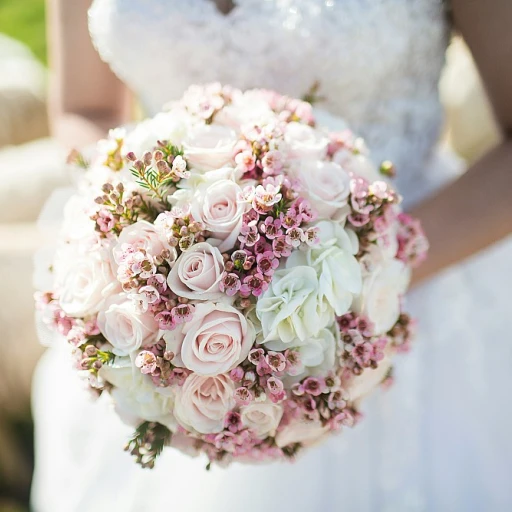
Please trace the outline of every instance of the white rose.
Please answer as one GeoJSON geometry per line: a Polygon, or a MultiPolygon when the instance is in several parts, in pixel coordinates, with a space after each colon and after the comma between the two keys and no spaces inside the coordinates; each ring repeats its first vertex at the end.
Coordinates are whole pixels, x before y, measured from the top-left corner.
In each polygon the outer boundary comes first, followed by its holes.
{"type": "Polygon", "coordinates": [[[276,119],[276,115],[270,108],[265,96],[258,91],[254,90],[245,92],[241,94],[235,94],[231,104],[227,105],[219,112],[215,115],[215,124],[228,126],[238,131],[241,126],[248,123],[261,125],[271,122],[276,119]]]}
{"type": "Polygon", "coordinates": [[[298,376],[302,377],[306,375],[315,376],[325,376],[328,372],[334,368],[336,351],[337,345],[337,341],[334,335],[330,329],[322,329],[318,334],[310,338],[293,349],[298,351],[300,355],[300,367],[298,376]]]}
{"type": "Polygon", "coordinates": [[[383,262],[364,278],[361,295],[357,302],[356,309],[360,312],[368,316],[369,320],[374,323],[376,335],[383,334],[389,331],[394,325],[398,319],[400,314],[400,306],[401,298],[405,292],[408,286],[410,278],[410,270],[403,262],[393,259],[383,262]]]}
{"type": "Polygon", "coordinates": [[[255,333],[253,325],[238,310],[227,304],[210,302],[206,303],[196,304],[192,320],[183,325],[180,331],[172,331],[164,335],[167,345],[167,349],[173,352],[176,356],[172,363],[182,365],[200,375],[215,375],[228,372],[244,360],[252,347],[255,339],[255,333]]]}
{"type": "Polygon", "coordinates": [[[242,424],[246,427],[252,429],[258,437],[263,438],[270,436],[274,436],[283,414],[283,409],[281,405],[268,402],[259,403],[255,402],[241,408],[240,411],[242,424]]]}
{"type": "Polygon", "coordinates": [[[117,264],[121,263],[125,245],[131,245],[139,249],[145,249],[152,257],[159,256],[165,249],[171,253],[171,261],[176,255],[176,250],[170,246],[156,227],[152,224],[144,220],[140,220],[124,228],[118,238],[117,243],[113,250],[113,257],[117,264]]]}
{"type": "Polygon", "coordinates": [[[56,288],[58,292],[60,306],[66,314],[75,317],[82,317],[97,313],[106,298],[119,289],[119,284],[112,269],[109,252],[106,248],[94,247],[87,253],[83,255],[80,250],[75,252],[76,246],[67,245],[63,250],[56,255],[56,288]]]}
{"type": "Polygon", "coordinates": [[[158,141],[170,141],[176,145],[181,145],[183,140],[188,132],[192,122],[190,116],[183,111],[174,109],[172,113],[159,113],[153,118],[145,120],[139,123],[126,135],[122,149],[123,153],[134,152],[139,158],[146,151],[156,147],[158,141]]]}
{"type": "Polygon", "coordinates": [[[117,295],[110,297],[104,304],[98,315],[97,321],[99,329],[105,337],[114,347],[114,353],[121,355],[127,355],[143,346],[156,341],[159,329],[152,313],[150,312],[143,313],[138,310],[133,301],[128,298],[126,294],[122,293],[117,295]]]}
{"type": "Polygon", "coordinates": [[[204,300],[212,300],[219,299],[225,295],[219,290],[219,286],[224,270],[224,261],[222,255],[218,249],[205,242],[196,244],[180,255],[168,276],[168,284],[170,289],[179,296],[191,299],[204,300]]]}
{"type": "Polygon", "coordinates": [[[206,229],[212,233],[213,239],[219,242],[219,250],[222,252],[233,248],[241,231],[243,216],[247,210],[249,205],[239,200],[242,190],[234,181],[226,179],[222,179],[211,183],[205,183],[197,189],[191,207],[191,214],[196,221],[203,223],[206,229]]]}
{"type": "Polygon", "coordinates": [[[175,404],[174,413],[177,420],[184,428],[192,429],[202,434],[217,433],[223,430],[225,416],[235,406],[234,393],[234,384],[227,375],[205,376],[192,374],[187,377],[182,387],[178,389],[175,404]]]}
{"type": "Polygon", "coordinates": [[[142,420],[159,422],[172,430],[176,430],[176,422],[172,413],[174,405],[174,394],[170,387],[160,388],[155,386],[149,376],[142,374],[138,368],[133,367],[129,357],[117,358],[113,365],[105,365],[99,370],[100,377],[114,386],[110,394],[114,401],[116,409],[122,420],[129,424],[135,425],[142,420]]]}
{"type": "Polygon", "coordinates": [[[355,296],[361,292],[362,284],[362,276],[361,267],[354,255],[358,251],[356,238],[353,233],[343,228],[337,223],[330,221],[320,221],[317,225],[320,242],[306,251],[296,251],[291,254],[286,263],[287,268],[292,268],[298,266],[308,266],[316,271],[319,283],[318,287],[319,295],[327,301],[334,310],[338,316],[345,314],[349,309],[355,296]]]}
{"type": "Polygon", "coordinates": [[[289,344],[298,338],[302,341],[317,334],[320,330],[333,321],[333,313],[319,298],[319,285],[315,270],[306,266],[298,266],[293,268],[280,270],[276,272],[268,289],[260,298],[256,305],[256,313],[261,322],[264,338],[261,343],[267,343],[272,349],[272,341],[285,344],[289,344]]]}
{"type": "Polygon", "coordinates": [[[329,429],[329,427],[321,425],[320,421],[292,420],[290,423],[277,433],[275,440],[278,447],[282,448],[291,444],[301,443],[304,446],[311,446],[320,440],[329,429]]]}
{"type": "Polygon", "coordinates": [[[307,159],[320,160],[324,159],[327,154],[329,139],[321,132],[305,124],[296,122],[292,122],[287,124],[285,129],[284,138],[287,147],[287,151],[289,158],[298,159],[307,159]]]}
{"type": "Polygon", "coordinates": [[[300,181],[302,191],[304,196],[309,199],[315,209],[321,218],[330,218],[334,216],[337,218],[343,218],[349,213],[348,200],[350,192],[350,176],[342,167],[335,163],[326,161],[305,160],[298,163],[292,171],[292,175],[300,181]]]}
{"type": "MultiPolygon", "coordinates": [[[[62,234],[66,239],[81,242],[85,239],[90,237],[95,234],[95,222],[90,218],[94,208],[91,205],[91,198],[80,195],[73,195],[66,203],[64,207],[63,215],[62,234]]],[[[45,211],[48,207],[45,204],[45,211]]]]}
{"type": "Polygon", "coordinates": [[[383,180],[383,176],[379,172],[375,165],[369,157],[364,154],[359,153],[355,154],[347,149],[344,148],[337,151],[333,156],[333,161],[343,167],[346,171],[354,173],[355,175],[365,179],[370,182],[381,180],[383,180]]]}
{"type": "Polygon", "coordinates": [[[233,162],[233,150],[238,137],[235,132],[227,127],[216,125],[200,125],[192,130],[191,132],[183,142],[184,155],[190,166],[202,171],[207,171],[221,168],[233,162]]]}

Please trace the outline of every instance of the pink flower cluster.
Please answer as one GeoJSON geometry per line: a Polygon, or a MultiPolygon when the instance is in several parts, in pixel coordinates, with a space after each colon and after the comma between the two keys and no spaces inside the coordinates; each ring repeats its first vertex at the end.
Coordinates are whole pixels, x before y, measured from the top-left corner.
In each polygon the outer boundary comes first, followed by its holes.
{"type": "Polygon", "coordinates": [[[317,241],[316,229],[308,226],[316,217],[308,201],[296,196],[287,180],[276,178],[265,178],[261,185],[245,187],[243,199],[251,203],[251,208],[244,216],[236,250],[231,255],[225,266],[226,271],[220,284],[220,289],[230,296],[239,293],[241,297],[259,296],[267,290],[274,273],[279,266],[280,258],[285,258],[302,245],[311,246],[317,241]]]}
{"type": "Polygon", "coordinates": [[[262,90],[261,92],[263,96],[268,103],[269,107],[277,114],[280,121],[289,122],[300,122],[311,126],[315,126],[315,121],[311,104],[305,101],[280,94],[274,91],[268,90],[262,90]]]}
{"type": "Polygon", "coordinates": [[[267,393],[270,400],[275,403],[279,403],[287,398],[284,384],[282,379],[287,375],[291,376],[295,375],[300,360],[300,356],[296,351],[290,350],[283,352],[266,351],[261,347],[252,350],[249,354],[246,363],[233,369],[230,374],[231,379],[238,385],[235,391],[235,399],[239,405],[248,405],[254,400],[267,393]]]}
{"type": "Polygon", "coordinates": [[[175,356],[173,353],[166,350],[165,342],[161,340],[155,344],[140,352],[135,359],[135,366],[145,375],[149,375],[156,386],[163,387],[167,387],[175,385],[182,386],[187,377],[190,373],[187,369],[174,366],[172,362],[175,356]]]}
{"type": "Polygon", "coordinates": [[[397,238],[398,242],[398,247],[397,258],[407,264],[414,268],[418,266],[426,259],[429,246],[427,239],[419,221],[408,214],[400,213],[397,217],[399,225],[397,238]]]}
{"type": "Polygon", "coordinates": [[[360,375],[365,368],[376,368],[378,364],[385,356],[385,350],[389,341],[386,336],[374,336],[372,323],[366,317],[354,315],[352,312],[342,316],[337,319],[341,337],[340,341],[338,354],[341,360],[345,375],[349,374],[360,375]]]}

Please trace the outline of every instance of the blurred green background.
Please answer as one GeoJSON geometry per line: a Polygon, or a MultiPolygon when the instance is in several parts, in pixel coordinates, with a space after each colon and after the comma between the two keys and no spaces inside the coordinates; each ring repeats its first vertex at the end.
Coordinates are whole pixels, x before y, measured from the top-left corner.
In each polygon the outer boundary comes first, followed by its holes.
{"type": "Polygon", "coordinates": [[[45,15],[45,0],[0,0],[0,32],[19,40],[26,44],[33,52],[39,60],[46,63],[45,15]]]}
{"type": "MultiPolygon", "coordinates": [[[[25,512],[29,510],[29,497],[30,481],[33,459],[33,433],[28,402],[17,414],[12,415],[0,408],[0,485],[0,512],[25,512]]],[[[28,46],[38,60],[45,64],[47,63],[46,52],[45,19],[45,0],[0,0],[0,32],[20,41],[28,46]]]]}

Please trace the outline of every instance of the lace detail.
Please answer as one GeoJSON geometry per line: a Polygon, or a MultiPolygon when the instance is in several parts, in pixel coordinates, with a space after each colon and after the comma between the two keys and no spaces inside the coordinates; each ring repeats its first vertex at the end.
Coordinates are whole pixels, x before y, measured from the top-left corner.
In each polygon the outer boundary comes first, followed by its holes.
{"type": "Polygon", "coordinates": [[[416,184],[438,138],[442,117],[437,88],[448,32],[443,3],[439,0],[237,0],[235,7],[227,15],[221,14],[212,0],[95,0],[90,12],[90,30],[98,51],[114,70],[142,99],[149,112],[157,111],[165,102],[179,97],[190,84],[217,80],[243,88],[258,86],[267,87],[295,96],[304,95],[316,80],[320,81],[320,94],[324,99],[322,107],[341,117],[366,138],[377,160],[388,158],[393,160],[399,171],[399,187],[408,188],[411,181],[416,184]]]}

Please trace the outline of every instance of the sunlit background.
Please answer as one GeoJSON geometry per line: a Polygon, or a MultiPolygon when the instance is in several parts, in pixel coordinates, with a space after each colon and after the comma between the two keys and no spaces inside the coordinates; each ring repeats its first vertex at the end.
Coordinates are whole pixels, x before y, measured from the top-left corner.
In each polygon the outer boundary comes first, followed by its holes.
{"type": "MultiPolygon", "coordinates": [[[[0,512],[27,510],[33,460],[32,425],[30,411],[30,383],[33,370],[42,351],[37,341],[33,321],[31,270],[32,255],[39,242],[36,225],[38,213],[52,189],[66,182],[65,152],[49,135],[46,103],[47,63],[45,33],[44,0],[0,0],[0,284],[0,454],[0,512]]],[[[453,147],[462,158],[471,162],[497,141],[497,132],[471,58],[462,42],[456,37],[447,53],[447,67],[440,84],[441,96],[447,110],[447,123],[443,141],[453,147]]]]}

